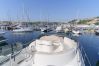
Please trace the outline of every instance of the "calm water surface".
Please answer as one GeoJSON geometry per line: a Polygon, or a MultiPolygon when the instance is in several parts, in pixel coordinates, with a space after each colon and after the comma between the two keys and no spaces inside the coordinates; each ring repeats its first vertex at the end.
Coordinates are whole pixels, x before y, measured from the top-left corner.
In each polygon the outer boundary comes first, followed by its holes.
{"type": "MultiPolygon", "coordinates": [[[[91,64],[91,66],[96,66],[96,63],[99,59],[99,36],[93,35],[92,35],[86,34],[88,35],[83,35],[78,37],[78,40],[81,46],[83,46],[84,49],[88,57],[91,64]]],[[[85,66],[90,66],[88,64],[85,66]]]]}
{"type": "Polygon", "coordinates": [[[41,35],[41,32],[36,32],[38,31],[34,32],[36,31],[32,32],[30,32],[24,33],[26,32],[22,33],[14,33],[10,31],[6,31],[5,35],[4,36],[7,40],[8,45],[9,44],[13,44],[17,42],[19,42],[23,43],[23,44],[28,42],[34,40],[41,35]]]}

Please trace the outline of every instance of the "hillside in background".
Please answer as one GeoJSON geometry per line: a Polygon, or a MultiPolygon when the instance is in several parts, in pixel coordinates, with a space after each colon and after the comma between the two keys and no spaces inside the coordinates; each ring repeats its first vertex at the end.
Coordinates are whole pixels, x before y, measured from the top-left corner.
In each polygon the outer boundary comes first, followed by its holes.
{"type": "Polygon", "coordinates": [[[68,22],[74,24],[76,24],[74,23],[79,24],[92,24],[99,25],[99,17],[95,17],[93,18],[83,19],[79,20],[75,19],[68,22]]]}

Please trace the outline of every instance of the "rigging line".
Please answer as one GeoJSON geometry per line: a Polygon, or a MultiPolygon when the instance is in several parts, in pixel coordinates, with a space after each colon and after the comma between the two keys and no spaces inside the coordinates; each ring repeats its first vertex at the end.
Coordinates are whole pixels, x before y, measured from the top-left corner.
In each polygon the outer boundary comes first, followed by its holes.
{"type": "Polygon", "coordinates": [[[85,56],[88,61],[89,65],[92,66],[86,53],[83,47],[82,46],[82,51],[84,51],[85,56]]]}

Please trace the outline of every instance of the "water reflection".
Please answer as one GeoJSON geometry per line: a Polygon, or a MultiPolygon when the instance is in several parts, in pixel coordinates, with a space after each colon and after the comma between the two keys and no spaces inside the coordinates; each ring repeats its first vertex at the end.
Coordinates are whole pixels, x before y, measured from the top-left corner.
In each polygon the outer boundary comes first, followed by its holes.
{"type": "MultiPolygon", "coordinates": [[[[98,56],[99,48],[99,36],[93,35],[81,35],[83,36],[79,36],[78,40],[81,46],[82,45],[83,46],[86,53],[89,59],[92,66],[96,66],[96,63],[99,59],[99,54],[98,56]]],[[[88,65],[87,64],[87,66],[88,66],[88,65]]]]}
{"type": "Polygon", "coordinates": [[[6,33],[3,35],[4,38],[8,39],[3,43],[0,44],[1,45],[2,44],[2,46],[0,46],[0,55],[6,55],[12,52],[12,46],[13,46],[13,51],[16,52],[27,46],[32,41],[39,37],[41,34],[40,32],[23,32],[23,33],[14,33],[10,31],[6,31],[6,33]],[[6,43],[6,44],[5,43],[6,43]],[[5,45],[4,45],[5,44],[5,45]]]}

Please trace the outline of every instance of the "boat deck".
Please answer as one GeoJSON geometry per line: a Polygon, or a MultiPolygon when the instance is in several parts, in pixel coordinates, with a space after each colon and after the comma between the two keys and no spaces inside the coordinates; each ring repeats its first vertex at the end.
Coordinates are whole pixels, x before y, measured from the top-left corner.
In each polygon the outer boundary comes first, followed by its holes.
{"type": "MultiPolygon", "coordinates": [[[[25,58],[23,55],[20,55],[21,54],[17,55],[15,58],[16,60],[14,61],[14,58],[13,59],[1,65],[1,66],[11,66],[12,63],[12,66],[37,66],[37,65],[35,65],[35,62],[33,62],[33,56],[32,55],[27,55],[28,56],[28,58],[25,58]],[[11,63],[11,62],[13,62],[11,63]]],[[[83,61],[81,60],[81,57],[79,51],[78,50],[76,56],[69,62],[66,65],[63,66],[85,66],[83,61]],[[83,62],[83,65],[82,65],[82,62],[83,62]],[[77,61],[75,62],[75,61],[77,61]]]]}

